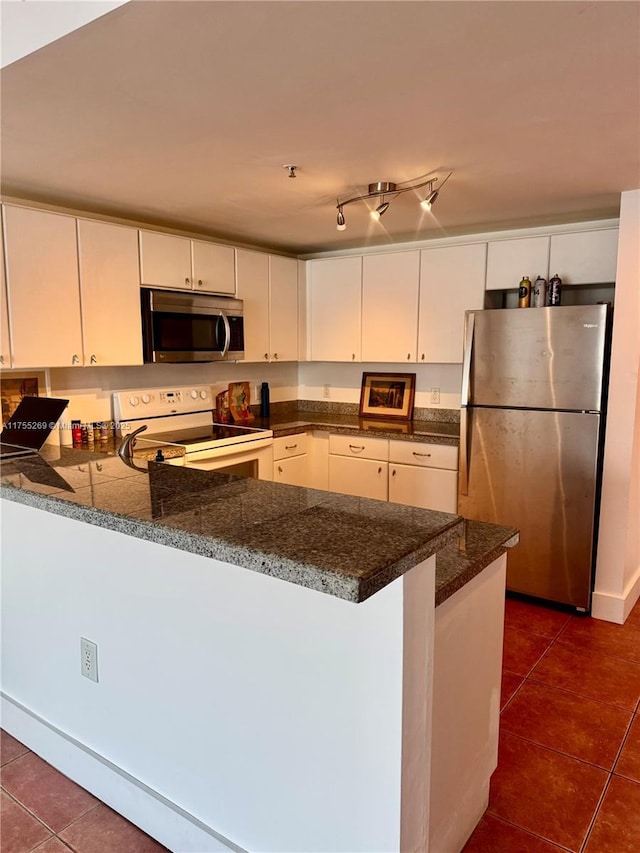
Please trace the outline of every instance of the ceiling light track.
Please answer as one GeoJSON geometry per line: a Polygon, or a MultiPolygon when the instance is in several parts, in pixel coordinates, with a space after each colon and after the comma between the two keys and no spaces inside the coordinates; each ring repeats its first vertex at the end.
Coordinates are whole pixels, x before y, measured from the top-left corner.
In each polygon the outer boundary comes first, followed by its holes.
{"type": "Polygon", "coordinates": [[[424,210],[430,211],[439,194],[440,190],[451,176],[451,171],[442,182],[438,189],[434,189],[434,184],[438,181],[437,177],[409,185],[405,187],[398,187],[397,183],[382,181],[369,184],[367,192],[342,201],[338,197],[336,206],[337,212],[337,230],[342,231],[347,229],[343,208],[353,202],[362,201],[377,197],[379,202],[376,208],[370,211],[370,217],[377,221],[386,213],[391,203],[398,195],[428,186],[428,192],[426,196],[420,203],[424,210]],[[392,196],[387,200],[385,196],[392,196]]]}

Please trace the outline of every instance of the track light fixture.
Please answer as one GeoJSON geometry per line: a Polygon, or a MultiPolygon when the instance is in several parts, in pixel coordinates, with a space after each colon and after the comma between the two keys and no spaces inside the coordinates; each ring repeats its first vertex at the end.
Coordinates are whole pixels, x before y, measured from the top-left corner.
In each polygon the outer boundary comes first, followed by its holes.
{"type": "Polygon", "coordinates": [[[451,176],[452,172],[450,172],[436,191],[434,184],[438,181],[437,177],[420,182],[400,187],[396,184],[391,182],[377,182],[368,185],[368,192],[343,201],[337,200],[337,230],[342,231],[347,229],[343,207],[356,201],[364,201],[378,196],[379,203],[375,209],[370,210],[370,217],[377,222],[388,209],[391,202],[399,195],[406,192],[428,186],[428,194],[420,203],[424,210],[430,211],[437,198],[442,187],[451,176]],[[385,200],[385,196],[391,196],[390,200],[385,200]]]}

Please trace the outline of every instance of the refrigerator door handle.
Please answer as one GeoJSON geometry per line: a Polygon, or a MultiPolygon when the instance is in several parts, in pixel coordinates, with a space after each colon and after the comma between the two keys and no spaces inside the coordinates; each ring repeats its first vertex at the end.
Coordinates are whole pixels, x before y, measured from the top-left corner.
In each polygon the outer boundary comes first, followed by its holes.
{"type": "Polygon", "coordinates": [[[469,471],[468,448],[468,409],[466,405],[463,405],[460,414],[460,434],[459,457],[459,493],[467,497],[469,493],[469,471]]]}
{"type": "Polygon", "coordinates": [[[464,348],[461,391],[461,406],[464,407],[468,405],[470,401],[470,381],[471,361],[473,346],[475,318],[475,312],[467,312],[465,320],[464,348]]]}

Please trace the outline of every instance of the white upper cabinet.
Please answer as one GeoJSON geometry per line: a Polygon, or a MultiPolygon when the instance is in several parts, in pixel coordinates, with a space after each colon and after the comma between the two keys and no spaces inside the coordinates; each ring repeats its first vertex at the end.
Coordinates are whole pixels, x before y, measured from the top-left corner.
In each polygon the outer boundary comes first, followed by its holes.
{"type": "Polygon", "coordinates": [[[361,360],[365,362],[416,362],[418,296],[420,272],[420,253],[415,251],[393,253],[364,256],[362,271],[362,331],[361,360]]]}
{"type": "Polygon", "coordinates": [[[607,229],[603,230],[551,235],[549,270],[551,277],[557,273],[565,284],[594,284],[615,282],[616,276],[618,237],[618,229],[607,229]]]}
{"type": "Polygon", "coordinates": [[[310,357],[312,361],[335,361],[348,362],[361,360],[361,307],[362,257],[322,259],[309,261],[307,270],[309,303],[309,322],[308,335],[310,342],[310,357]]]}
{"type": "Polygon", "coordinates": [[[483,308],[487,250],[486,243],[480,243],[422,250],[421,256],[420,297],[418,336],[418,363],[458,363],[462,362],[464,314],[466,310],[478,310],[483,308]]]}
{"type": "Polygon", "coordinates": [[[192,283],[191,256],[191,242],[188,238],[172,235],[140,230],[140,283],[146,286],[187,289],[191,289],[192,283]]]}
{"type": "Polygon", "coordinates": [[[199,291],[221,294],[235,294],[235,266],[234,249],[231,247],[169,234],[140,230],[140,283],[145,286],[199,291]]]}
{"type": "Polygon", "coordinates": [[[8,368],[12,366],[10,347],[9,323],[6,286],[3,242],[0,238],[0,340],[0,367],[8,368]]]}
{"type": "Polygon", "coordinates": [[[84,360],[84,365],[135,365],[143,363],[142,347],[137,229],[95,221],[80,219],[78,223],[78,240],[84,360]]]}
{"type": "Polygon", "coordinates": [[[14,367],[57,367],[81,365],[83,360],[76,232],[76,219],[69,216],[7,205],[4,209],[5,225],[8,303],[11,322],[14,367]]]}
{"type": "Polygon", "coordinates": [[[518,289],[520,280],[525,276],[529,276],[532,283],[538,275],[548,279],[549,273],[549,252],[550,240],[549,236],[541,236],[493,241],[488,244],[486,283],[486,290],[495,290],[518,289]]]}
{"type": "Polygon", "coordinates": [[[270,346],[269,323],[269,256],[263,253],[241,250],[236,250],[236,297],[243,300],[244,320],[245,355],[244,360],[248,362],[269,361],[270,346]]]}
{"type": "Polygon", "coordinates": [[[269,259],[270,266],[269,297],[270,318],[269,316],[270,342],[269,352],[271,361],[297,361],[298,357],[298,263],[296,259],[272,255],[269,259]]]}
{"type": "Polygon", "coordinates": [[[203,241],[191,240],[193,271],[193,289],[197,291],[235,295],[235,250],[231,247],[203,241]]]}

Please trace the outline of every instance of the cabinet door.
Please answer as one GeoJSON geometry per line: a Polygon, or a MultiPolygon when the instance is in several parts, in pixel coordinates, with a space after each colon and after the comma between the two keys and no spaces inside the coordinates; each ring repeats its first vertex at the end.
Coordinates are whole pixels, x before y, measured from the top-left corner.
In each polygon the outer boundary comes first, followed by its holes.
{"type": "Polygon", "coordinates": [[[193,290],[231,295],[235,295],[235,252],[233,248],[208,242],[191,240],[193,268],[193,290]]]}
{"type": "Polygon", "coordinates": [[[599,231],[552,235],[549,268],[550,275],[558,274],[566,285],[580,284],[614,283],[616,278],[618,234],[618,229],[608,229],[599,231]]]}
{"type": "Polygon", "coordinates": [[[457,471],[395,464],[389,464],[389,501],[397,503],[439,511],[452,513],[456,513],[457,497],[457,471]]]}
{"type": "Polygon", "coordinates": [[[265,253],[237,250],[236,257],[237,297],[244,301],[244,321],[245,355],[244,361],[249,362],[269,361],[269,256],[265,253]]]}
{"type": "Polygon", "coordinates": [[[312,361],[360,361],[361,345],[361,287],[362,259],[358,257],[310,260],[308,270],[309,296],[309,319],[310,357],[312,361]]]}
{"type": "Polygon", "coordinates": [[[5,219],[7,279],[8,300],[11,323],[14,367],[58,367],[82,364],[82,345],[76,228],[75,217],[24,208],[5,206],[5,219]]]}
{"type": "Polygon", "coordinates": [[[10,348],[10,346],[7,295],[6,288],[3,240],[0,233],[0,338],[0,367],[8,368],[12,366],[10,348]]]}
{"type": "Polygon", "coordinates": [[[420,255],[418,250],[377,255],[364,256],[362,274],[362,339],[361,360],[367,362],[416,362],[417,325],[420,255]]]}
{"type": "Polygon", "coordinates": [[[78,243],[82,314],[84,365],[136,365],[143,364],[139,278],[138,234],[136,229],[94,221],[79,219],[78,224],[78,243]]]}
{"type": "Polygon", "coordinates": [[[166,234],[140,230],[140,284],[147,286],[180,289],[191,289],[191,241],[187,238],[166,234]]]}
{"type": "Polygon", "coordinates": [[[270,256],[270,360],[275,361],[298,361],[298,263],[296,259],[274,256],[270,256]]]}
{"type": "Polygon", "coordinates": [[[421,254],[420,299],[418,346],[418,362],[423,363],[462,363],[464,311],[483,308],[487,245],[483,243],[423,250],[421,254]]]}
{"type": "Polygon", "coordinates": [[[344,494],[383,500],[387,500],[388,463],[376,460],[351,458],[329,455],[329,490],[344,494]]]}
{"type": "Polygon", "coordinates": [[[517,289],[520,281],[524,275],[528,275],[532,283],[538,275],[548,278],[549,272],[549,252],[550,238],[546,236],[488,242],[486,290],[501,289],[517,289]]]}
{"type": "Polygon", "coordinates": [[[274,462],[273,481],[286,484],[306,487],[308,484],[308,456],[305,454],[286,459],[282,459],[274,462]]]}

